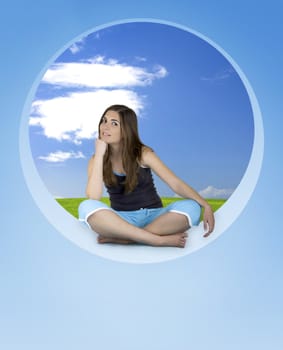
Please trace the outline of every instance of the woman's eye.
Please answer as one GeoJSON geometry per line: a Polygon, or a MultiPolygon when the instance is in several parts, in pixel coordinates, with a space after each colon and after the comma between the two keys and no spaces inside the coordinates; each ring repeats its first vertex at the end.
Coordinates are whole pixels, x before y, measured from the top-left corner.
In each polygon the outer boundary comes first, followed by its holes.
{"type": "Polygon", "coordinates": [[[113,126],[117,126],[118,124],[118,123],[113,121],[112,124],[113,126]]]}

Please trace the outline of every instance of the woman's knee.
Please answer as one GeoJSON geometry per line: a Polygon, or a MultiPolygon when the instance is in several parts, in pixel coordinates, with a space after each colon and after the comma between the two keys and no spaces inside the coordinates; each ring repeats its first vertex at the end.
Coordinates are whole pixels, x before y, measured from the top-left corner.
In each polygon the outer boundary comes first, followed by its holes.
{"type": "Polygon", "coordinates": [[[200,217],[201,215],[201,207],[195,200],[189,199],[185,199],[176,202],[172,205],[171,210],[177,212],[182,213],[187,217],[189,226],[194,226],[199,224],[200,217]]]}
{"type": "Polygon", "coordinates": [[[88,221],[88,220],[91,215],[99,210],[104,208],[109,209],[109,207],[105,204],[104,203],[97,200],[91,199],[87,199],[83,201],[82,201],[79,206],[78,208],[79,218],[82,221],[88,221]]]}

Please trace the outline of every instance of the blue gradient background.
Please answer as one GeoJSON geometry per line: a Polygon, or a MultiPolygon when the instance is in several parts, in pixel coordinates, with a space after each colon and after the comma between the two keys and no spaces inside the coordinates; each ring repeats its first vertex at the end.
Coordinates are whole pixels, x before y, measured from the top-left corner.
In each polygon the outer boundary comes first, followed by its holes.
{"type": "Polygon", "coordinates": [[[0,347],[6,350],[13,349],[132,349],[184,350],[191,349],[267,349],[278,350],[283,348],[282,324],[283,304],[281,203],[282,193],[282,75],[282,17],[283,9],[280,1],[273,1],[263,4],[253,1],[177,1],[144,1],[140,3],[129,1],[107,1],[100,3],[93,1],[28,1],[13,1],[1,6],[0,18],[1,78],[1,97],[0,112],[2,125],[1,144],[1,202],[0,269],[1,282],[0,297],[0,347]],[[127,18],[154,18],[179,23],[200,32],[221,46],[239,65],[251,83],[260,104],[265,132],[265,153],[261,175],[253,195],[242,214],[222,236],[206,247],[189,256],[165,263],[140,265],[114,262],[91,255],[68,241],[47,222],[30,195],[24,180],[19,157],[19,131],[22,109],[31,86],[42,68],[57,50],[84,31],[109,22],[127,18]]]}

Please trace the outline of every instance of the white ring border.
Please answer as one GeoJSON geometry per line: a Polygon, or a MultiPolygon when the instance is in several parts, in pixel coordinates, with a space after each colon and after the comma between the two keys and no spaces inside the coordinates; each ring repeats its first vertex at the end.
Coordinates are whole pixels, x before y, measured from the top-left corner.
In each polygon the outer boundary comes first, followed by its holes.
{"type": "Polygon", "coordinates": [[[261,112],[256,96],[246,76],[234,60],[218,45],[208,38],[198,32],[187,27],[173,22],[148,18],[136,18],[112,22],[90,29],[69,42],[52,57],[38,75],[29,92],[23,108],[19,136],[19,150],[21,163],[25,179],[30,192],[38,207],[51,224],[65,237],[84,250],[101,257],[116,261],[130,263],[156,263],[175,259],[189,254],[207,245],[217,238],[236,220],[247,204],[255,188],[260,174],[264,151],[264,133],[261,112]],[[101,245],[95,244],[95,235],[86,227],[82,227],[81,223],[58,204],[54,198],[46,188],[37,171],[32,156],[29,140],[29,126],[28,121],[32,103],[35,93],[44,74],[50,65],[67,49],[75,42],[92,33],[116,25],[135,22],[145,22],[168,25],[188,32],[207,42],[222,54],[231,64],[241,79],[249,96],[254,118],[254,138],[253,147],[249,163],[241,182],[228,200],[215,214],[216,224],[214,232],[207,238],[202,237],[203,233],[202,224],[190,230],[190,247],[184,249],[174,248],[158,248],[142,246],[135,246],[127,247],[116,245],[101,245]]]}

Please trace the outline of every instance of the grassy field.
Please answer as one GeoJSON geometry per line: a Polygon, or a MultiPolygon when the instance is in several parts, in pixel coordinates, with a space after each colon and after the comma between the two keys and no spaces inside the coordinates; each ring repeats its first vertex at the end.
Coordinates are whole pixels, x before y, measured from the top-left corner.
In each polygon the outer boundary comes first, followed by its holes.
{"type": "MultiPolygon", "coordinates": [[[[75,217],[78,218],[78,214],[77,210],[79,205],[85,198],[58,198],[57,201],[63,208],[75,217]]],[[[207,199],[207,201],[211,206],[213,210],[214,212],[224,204],[226,200],[222,199],[207,199]]],[[[170,197],[162,197],[163,206],[166,206],[175,201],[182,200],[182,198],[170,197]]],[[[109,205],[109,198],[105,197],[100,200],[108,205],[109,205]]]]}

